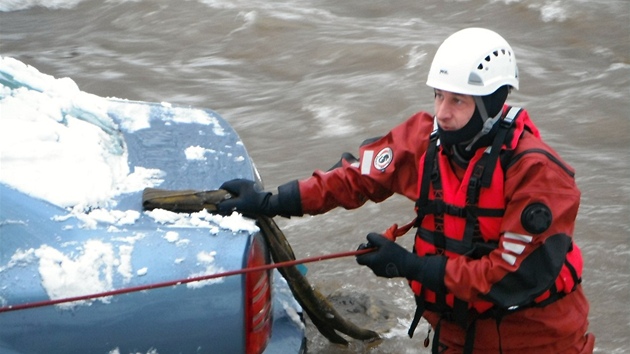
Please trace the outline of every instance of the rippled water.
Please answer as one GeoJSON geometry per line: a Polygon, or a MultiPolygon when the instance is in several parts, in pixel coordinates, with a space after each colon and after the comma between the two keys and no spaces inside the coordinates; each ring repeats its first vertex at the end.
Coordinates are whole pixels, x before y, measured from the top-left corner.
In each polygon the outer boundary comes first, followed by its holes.
{"type": "MultiPolygon", "coordinates": [[[[431,58],[444,37],[463,27],[484,26],[500,32],[515,48],[521,74],[521,90],[510,96],[509,103],[526,106],[546,139],[577,171],[577,180],[583,195],[575,236],[585,255],[584,287],[591,302],[591,329],[598,337],[596,353],[624,353],[630,346],[630,243],[630,168],[629,164],[630,88],[630,3],[625,0],[448,0],[373,2],[354,0],[343,1],[189,0],[0,0],[0,55],[14,57],[56,77],[70,76],[85,91],[99,95],[147,101],[165,101],[214,109],[232,123],[242,137],[269,188],[333,165],[343,151],[356,152],[359,143],[369,137],[380,135],[417,110],[432,110],[432,91],[424,85],[431,58]]],[[[404,282],[379,279],[349,259],[310,264],[308,277],[324,294],[330,294],[355,322],[383,333],[387,339],[370,347],[355,342],[348,350],[329,345],[315,330],[309,330],[309,352],[429,353],[421,347],[425,324],[411,341],[405,333],[413,312],[413,302],[404,282]]],[[[399,197],[380,204],[369,204],[356,211],[337,210],[322,216],[279,220],[299,258],[355,249],[369,231],[380,231],[394,222],[406,222],[412,218],[412,203],[399,197]]],[[[411,244],[411,235],[400,242],[411,244]]]]}

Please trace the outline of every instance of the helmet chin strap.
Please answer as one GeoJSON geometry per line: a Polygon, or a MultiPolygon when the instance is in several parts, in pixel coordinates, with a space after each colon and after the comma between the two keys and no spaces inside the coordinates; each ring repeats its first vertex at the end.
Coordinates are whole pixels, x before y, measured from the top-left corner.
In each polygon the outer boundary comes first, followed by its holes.
{"type": "Polygon", "coordinates": [[[494,125],[499,119],[502,113],[500,109],[499,113],[495,117],[491,118],[489,117],[484,103],[481,96],[473,96],[478,111],[484,123],[482,128],[475,136],[467,146],[465,151],[470,151],[474,143],[478,141],[482,136],[488,134],[491,130],[494,125]]]}
{"type": "Polygon", "coordinates": [[[477,108],[484,123],[486,122],[489,117],[487,112],[486,107],[481,97],[482,96],[478,96],[474,95],[473,98],[476,104],[477,108]]]}

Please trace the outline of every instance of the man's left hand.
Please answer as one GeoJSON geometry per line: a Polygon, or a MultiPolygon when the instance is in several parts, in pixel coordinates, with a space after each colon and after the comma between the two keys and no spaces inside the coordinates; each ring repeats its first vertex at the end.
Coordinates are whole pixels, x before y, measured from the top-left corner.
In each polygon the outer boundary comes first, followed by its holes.
{"type": "Polygon", "coordinates": [[[367,253],[356,257],[357,264],[368,266],[377,276],[389,278],[400,277],[404,277],[410,279],[416,279],[421,276],[426,260],[424,257],[420,257],[408,251],[394,242],[377,233],[371,233],[367,235],[368,243],[360,246],[359,248],[377,248],[374,252],[367,253]]]}

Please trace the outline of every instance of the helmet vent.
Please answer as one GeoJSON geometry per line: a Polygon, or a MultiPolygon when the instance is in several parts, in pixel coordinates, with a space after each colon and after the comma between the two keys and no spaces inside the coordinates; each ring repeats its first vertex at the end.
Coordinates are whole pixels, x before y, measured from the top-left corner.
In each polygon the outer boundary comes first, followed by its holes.
{"type": "MultiPolygon", "coordinates": [[[[492,60],[492,56],[496,57],[498,58],[500,54],[502,55],[506,55],[506,54],[511,57],[512,53],[508,50],[504,49],[500,49],[502,50],[497,50],[486,56],[484,59],[485,62],[488,63],[492,60]]],[[[488,69],[484,64],[483,60],[477,67],[478,70],[488,69]]]]}

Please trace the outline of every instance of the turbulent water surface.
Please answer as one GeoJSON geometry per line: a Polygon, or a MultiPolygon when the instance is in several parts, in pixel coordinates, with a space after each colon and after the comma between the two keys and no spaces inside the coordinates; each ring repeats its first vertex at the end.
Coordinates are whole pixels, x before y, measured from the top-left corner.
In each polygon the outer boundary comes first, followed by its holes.
{"type": "MultiPolygon", "coordinates": [[[[585,254],[584,286],[591,303],[590,328],[597,336],[596,353],[625,353],[630,346],[630,255],[629,232],[630,177],[629,173],[630,3],[626,0],[443,0],[379,2],[374,1],[290,0],[0,0],[0,55],[13,57],[56,77],[70,76],[84,92],[137,100],[186,104],[214,109],[232,123],[242,137],[269,188],[333,165],[343,151],[355,152],[361,140],[382,134],[417,110],[432,110],[432,91],[424,85],[430,60],[442,39],[462,27],[481,26],[499,31],[515,48],[521,75],[521,90],[509,97],[510,104],[526,106],[546,139],[577,171],[577,181],[584,195],[574,237],[585,254]]],[[[429,353],[421,345],[427,329],[423,322],[413,340],[405,335],[415,305],[404,282],[378,279],[366,268],[358,267],[352,258],[309,265],[309,279],[358,324],[382,332],[385,340],[369,345],[354,343],[346,349],[331,345],[309,326],[309,352],[429,353]]],[[[412,203],[399,197],[380,204],[369,204],[356,211],[337,210],[322,216],[279,220],[299,258],[355,249],[369,231],[381,231],[394,222],[406,222],[413,217],[412,203]]],[[[413,237],[408,236],[400,242],[409,245],[413,237]]]]}

